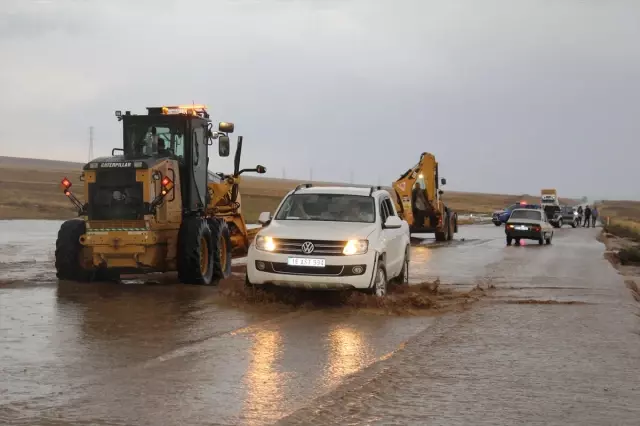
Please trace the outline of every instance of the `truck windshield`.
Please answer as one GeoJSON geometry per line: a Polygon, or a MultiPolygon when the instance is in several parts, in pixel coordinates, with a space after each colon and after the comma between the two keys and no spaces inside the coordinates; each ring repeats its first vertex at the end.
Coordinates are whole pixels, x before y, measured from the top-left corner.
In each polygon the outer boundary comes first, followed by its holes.
{"type": "Polygon", "coordinates": [[[276,220],[330,221],[341,222],[351,222],[374,223],[375,219],[375,213],[374,198],[367,196],[336,194],[292,194],[285,201],[275,216],[276,220]]]}
{"type": "Polygon", "coordinates": [[[522,209],[520,210],[514,210],[511,215],[509,219],[521,219],[534,220],[538,220],[538,221],[542,219],[541,213],[539,211],[535,210],[528,210],[522,209]]]}

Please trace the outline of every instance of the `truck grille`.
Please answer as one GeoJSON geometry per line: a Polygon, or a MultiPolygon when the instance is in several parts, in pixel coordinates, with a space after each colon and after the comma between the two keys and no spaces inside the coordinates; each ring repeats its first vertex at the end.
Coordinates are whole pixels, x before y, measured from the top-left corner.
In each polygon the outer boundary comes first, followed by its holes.
{"type": "Polygon", "coordinates": [[[256,261],[256,268],[259,263],[264,263],[266,272],[281,274],[317,276],[356,276],[365,274],[367,270],[367,265],[327,265],[321,268],[311,267],[291,266],[286,263],[256,261]]]}
{"type": "Polygon", "coordinates": [[[348,241],[307,240],[309,239],[274,239],[275,247],[276,245],[275,253],[289,254],[308,255],[312,256],[316,255],[333,256],[343,256],[343,250],[347,242],[348,241]],[[302,245],[307,242],[311,242],[315,249],[310,253],[306,253],[302,251],[302,245]]]}
{"type": "Polygon", "coordinates": [[[89,221],[134,221],[143,219],[146,209],[143,196],[143,182],[136,182],[136,169],[107,169],[96,171],[96,183],[89,183],[88,215],[89,221]]]}

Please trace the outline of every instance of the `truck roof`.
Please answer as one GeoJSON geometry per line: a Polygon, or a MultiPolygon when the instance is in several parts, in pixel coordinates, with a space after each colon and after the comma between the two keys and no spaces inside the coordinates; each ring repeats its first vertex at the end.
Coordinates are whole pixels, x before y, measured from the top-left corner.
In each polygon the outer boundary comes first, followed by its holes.
{"type": "Polygon", "coordinates": [[[306,194],[332,194],[351,195],[368,196],[372,195],[370,187],[363,187],[341,186],[319,186],[317,187],[301,188],[295,191],[295,193],[306,194]]]}

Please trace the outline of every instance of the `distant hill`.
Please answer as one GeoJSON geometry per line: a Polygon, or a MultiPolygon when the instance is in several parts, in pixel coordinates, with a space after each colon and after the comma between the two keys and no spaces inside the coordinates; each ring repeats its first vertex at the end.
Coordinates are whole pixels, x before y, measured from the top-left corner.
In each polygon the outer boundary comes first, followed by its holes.
{"type": "MultiPolygon", "coordinates": [[[[73,181],[77,180],[84,163],[0,156],[0,219],[11,218],[44,218],[65,217],[71,210],[70,203],[55,190],[61,178],[67,176],[73,181]]],[[[243,203],[243,210],[248,220],[255,220],[261,211],[273,211],[286,193],[300,183],[308,183],[306,180],[272,178],[248,174],[243,176],[240,187],[243,203]]],[[[519,195],[459,192],[445,190],[444,200],[451,208],[461,213],[488,213],[522,200],[535,203],[539,202],[539,196],[523,194],[519,195]]],[[[316,186],[343,185],[366,187],[371,185],[337,182],[313,181],[316,186]]],[[[561,203],[578,204],[575,200],[561,199],[561,203]]],[[[390,183],[382,187],[392,191],[390,183]]]]}
{"type": "Polygon", "coordinates": [[[11,167],[35,169],[60,170],[69,170],[80,169],[85,163],[72,162],[68,162],[53,160],[38,159],[17,157],[0,156],[0,167],[11,167]]]}

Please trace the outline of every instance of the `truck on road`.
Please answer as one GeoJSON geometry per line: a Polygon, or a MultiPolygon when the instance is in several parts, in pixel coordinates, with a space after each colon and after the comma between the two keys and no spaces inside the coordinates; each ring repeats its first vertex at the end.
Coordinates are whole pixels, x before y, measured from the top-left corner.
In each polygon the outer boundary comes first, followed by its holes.
{"type": "Polygon", "coordinates": [[[541,192],[541,203],[543,206],[548,205],[554,205],[558,206],[559,204],[557,193],[556,189],[542,189],[541,192]]]}

